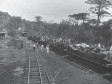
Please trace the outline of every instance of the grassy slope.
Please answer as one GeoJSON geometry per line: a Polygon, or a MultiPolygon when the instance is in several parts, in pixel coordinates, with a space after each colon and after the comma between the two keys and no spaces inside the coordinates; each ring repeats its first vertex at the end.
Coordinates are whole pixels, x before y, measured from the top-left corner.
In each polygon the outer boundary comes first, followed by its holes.
{"type": "Polygon", "coordinates": [[[14,74],[14,68],[15,70],[18,66],[19,67],[23,68],[25,63],[26,55],[25,50],[23,49],[17,50],[19,49],[11,48],[2,48],[4,49],[0,49],[0,66],[1,64],[0,69],[0,75],[1,81],[0,79],[0,84],[23,84],[21,81],[24,81],[22,80],[20,81],[21,77],[22,78],[20,75],[20,77],[12,75],[14,74]]]}

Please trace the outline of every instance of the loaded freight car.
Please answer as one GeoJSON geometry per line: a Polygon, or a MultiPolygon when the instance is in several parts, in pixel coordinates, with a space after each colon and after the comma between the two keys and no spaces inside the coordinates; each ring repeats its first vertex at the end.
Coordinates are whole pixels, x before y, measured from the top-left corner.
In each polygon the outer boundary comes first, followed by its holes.
{"type": "Polygon", "coordinates": [[[67,53],[73,56],[74,56],[75,59],[75,55],[76,56],[80,58],[91,62],[92,63],[94,63],[103,67],[110,68],[112,68],[111,65],[112,67],[111,63],[105,60],[106,55],[102,54],[90,53],[82,52],[79,50],[74,50],[71,48],[67,48],[66,54],[67,53]]]}
{"type": "Polygon", "coordinates": [[[110,66],[110,62],[106,61],[104,58],[107,56],[103,54],[90,53],[82,52],[78,49],[74,49],[68,46],[66,46],[63,44],[57,44],[59,43],[51,45],[54,47],[52,47],[54,52],[58,50],[59,55],[61,52],[61,55],[64,55],[68,54],[70,56],[74,56],[74,60],[75,59],[75,55],[76,56],[80,58],[86,60],[84,61],[88,61],[97,65],[99,65],[106,68],[112,68],[110,66]],[[108,67],[106,66],[109,65],[108,67]],[[62,54],[62,53],[63,53],[64,54],[62,54]]]}

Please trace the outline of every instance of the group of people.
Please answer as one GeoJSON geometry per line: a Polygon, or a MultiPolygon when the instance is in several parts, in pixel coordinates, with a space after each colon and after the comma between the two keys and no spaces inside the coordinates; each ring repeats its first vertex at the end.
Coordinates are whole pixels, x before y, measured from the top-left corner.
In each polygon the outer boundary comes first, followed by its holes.
{"type": "MultiPolygon", "coordinates": [[[[49,52],[49,45],[46,45],[46,50],[48,54],[49,52]]],[[[43,51],[44,47],[44,45],[41,45],[41,51],[43,51]]]]}
{"type": "MultiPolygon", "coordinates": [[[[29,49],[28,47],[29,51],[33,51],[34,53],[38,48],[39,50],[39,45],[37,41],[37,43],[29,42],[29,49]]],[[[49,52],[49,45],[46,45],[46,48],[45,48],[48,54],[49,52]]],[[[41,45],[40,47],[40,51],[43,51],[44,49],[44,45],[41,45]]]]}

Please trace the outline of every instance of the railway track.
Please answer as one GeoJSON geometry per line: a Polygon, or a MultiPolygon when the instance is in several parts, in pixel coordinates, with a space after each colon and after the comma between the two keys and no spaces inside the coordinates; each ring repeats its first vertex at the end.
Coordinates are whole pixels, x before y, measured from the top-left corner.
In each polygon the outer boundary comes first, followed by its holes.
{"type": "Polygon", "coordinates": [[[28,75],[26,84],[51,84],[50,81],[50,80],[44,68],[43,66],[42,68],[40,61],[39,63],[38,59],[36,55],[29,55],[28,62],[28,75]]]}
{"type": "MultiPolygon", "coordinates": [[[[68,52],[67,51],[66,55],[61,56],[61,58],[64,62],[65,61],[74,66],[90,74],[96,74],[105,78],[110,81],[112,81],[111,76],[112,78],[112,70],[110,69],[105,68],[107,67],[101,66],[100,65],[86,59],[80,58],[83,57],[83,54],[78,53],[80,54],[68,52]]],[[[60,52],[59,53],[62,51],[58,49],[55,50],[57,50],[56,53],[60,52]]],[[[55,52],[54,50],[53,52],[55,52]]]]}
{"type": "MultiPolygon", "coordinates": [[[[60,57],[63,57],[64,59],[71,61],[71,62],[78,64],[78,65],[81,65],[86,68],[93,69],[93,71],[99,72],[98,73],[100,73],[100,74],[105,74],[105,73],[111,72],[112,74],[111,69],[108,69],[106,67],[102,65],[102,66],[100,64],[98,64],[90,60],[88,60],[88,59],[84,58],[85,55],[82,54],[82,53],[76,53],[75,51],[73,54],[72,52],[63,52],[63,53],[66,53],[66,55],[60,57]]],[[[61,52],[61,50],[58,49],[55,49],[58,50],[58,52],[61,52]]],[[[56,53],[57,53],[57,50],[56,53]]],[[[55,51],[54,51],[55,52],[55,51]]],[[[91,57],[91,56],[90,57],[91,57]]]]}
{"type": "Polygon", "coordinates": [[[111,76],[112,78],[112,71],[109,70],[104,67],[97,65],[93,63],[87,62],[86,60],[78,58],[78,55],[77,57],[75,53],[73,56],[73,53],[71,57],[70,55],[63,57],[60,58],[65,61],[78,68],[86,72],[87,73],[92,74],[96,74],[100,76],[105,78],[106,79],[110,81],[112,81],[111,76]]]}
{"type": "Polygon", "coordinates": [[[99,65],[92,62],[79,57],[79,56],[76,55],[78,54],[72,54],[70,55],[68,56],[70,57],[65,57],[65,59],[66,59],[73,62],[83,66],[84,67],[97,73],[101,74],[110,73],[112,71],[110,70],[105,67],[99,65]]]}
{"type": "Polygon", "coordinates": [[[94,74],[92,73],[96,73],[95,72],[82,66],[78,64],[67,59],[63,57],[61,57],[61,60],[65,61],[74,66],[86,72],[94,74]]]}

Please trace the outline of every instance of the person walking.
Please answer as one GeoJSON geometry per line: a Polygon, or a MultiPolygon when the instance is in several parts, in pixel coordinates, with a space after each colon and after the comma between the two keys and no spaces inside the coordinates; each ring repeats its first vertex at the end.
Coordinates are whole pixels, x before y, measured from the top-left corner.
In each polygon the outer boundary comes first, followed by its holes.
{"type": "Polygon", "coordinates": [[[41,48],[41,50],[42,52],[44,47],[42,43],[41,48]]]}
{"type": "Polygon", "coordinates": [[[36,46],[38,50],[38,48],[39,45],[37,41],[36,46]]]}
{"type": "Polygon", "coordinates": [[[49,45],[47,45],[46,48],[47,53],[49,53],[49,45]]]}
{"type": "Polygon", "coordinates": [[[29,47],[28,45],[29,53],[31,53],[32,49],[32,45],[30,41],[29,43],[29,47]]]}
{"type": "Polygon", "coordinates": [[[33,53],[36,49],[36,46],[34,42],[33,45],[33,53]]]}

